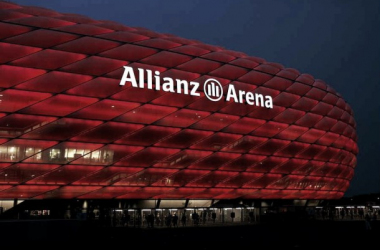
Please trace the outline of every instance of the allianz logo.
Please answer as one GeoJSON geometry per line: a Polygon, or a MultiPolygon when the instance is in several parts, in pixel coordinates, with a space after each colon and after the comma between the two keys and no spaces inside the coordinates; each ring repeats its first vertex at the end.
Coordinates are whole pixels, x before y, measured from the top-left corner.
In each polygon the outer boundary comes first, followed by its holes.
{"type": "MultiPolygon", "coordinates": [[[[154,90],[174,93],[195,96],[201,96],[199,90],[200,84],[199,82],[176,79],[169,77],[161,77],[159,71],[154,72],[151,70],[141,68],[137,68],[138,74],[138,82],[135,75],[134,68],[128,66],[124,66],[124,72],[120,82],[122,86],[129,82],[131,83],[132,87],[154,90]]],[[[217,79],[209,78],[203,83],[203,91],[206,97],[211,101],[219,101],[225,96],[225,101],[233,101],[237,103],[252,105],[273,109],[273,99],[271,96],[242,90],[237,90],[233,84],[229,84],[228,86],[226,95],[224,96],[222,84],[217,79]]]]}

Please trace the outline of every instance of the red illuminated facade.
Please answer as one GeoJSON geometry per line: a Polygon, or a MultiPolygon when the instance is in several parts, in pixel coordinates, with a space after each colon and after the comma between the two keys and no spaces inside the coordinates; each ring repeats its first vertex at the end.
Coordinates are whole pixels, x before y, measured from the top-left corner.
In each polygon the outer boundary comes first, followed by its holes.
{"type": "Polygon", "coordinates": [[[358,151],[355,121],[350,107],[337,92],[320,80],[281,65],[237,52],[166,34],[161,34],[142,28],[133,28],[109,21],[99,21],[75,14],[63,14],[37,7],[26,7],[0,1],[0,199],[72,199],[262,199],[333,199],[342,197],[353,176],[358,151]],[[160,72],[161,76],[201,82],[211,78],[217,79],[226,89],[230,83],[242,90],[273,96],[273,109],[221,100],[214,103],[206,98],[200,87],[200,97],[138,88],[119,84],[126,65],[160,72]]]}

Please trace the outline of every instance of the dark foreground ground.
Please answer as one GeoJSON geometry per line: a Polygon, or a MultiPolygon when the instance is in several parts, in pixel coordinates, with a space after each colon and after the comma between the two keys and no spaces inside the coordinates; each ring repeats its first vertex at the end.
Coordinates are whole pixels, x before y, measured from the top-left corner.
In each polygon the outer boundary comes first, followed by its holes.
{"type": "Polygon", "coordinates": [[[124,249],[177,249],[225,249],[230,246],[234,249],[243,249],[259,247],[274,248],[281,248],[316,249],[335,247],[341,249],[346,247],[377,248],[380,243],[380,221],[372,222],[372,230],[366,229],[364,221],[323,221],[319,220],[295,221],[277,221],[242,225],[238,223],[213,226],[166,228],[100,227],[83,221],[67,220],[42,220],[38,221],[0,221],[0,238],[2,246],[25,247],[36,246],[40,248],[59,248],[64,247],[68,249],[84,245],[88,249],[95,247],[102,247],[124,249]]]}

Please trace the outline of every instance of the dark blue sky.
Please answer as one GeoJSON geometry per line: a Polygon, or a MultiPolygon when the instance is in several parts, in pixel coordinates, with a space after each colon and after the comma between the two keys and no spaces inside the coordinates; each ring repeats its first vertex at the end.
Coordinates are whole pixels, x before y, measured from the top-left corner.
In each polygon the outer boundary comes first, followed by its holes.
{"type": "Polygon", "coordinates": [[[324,80],[341,94],[354,110],[359,140],[358,164],[351,185],[346,194],[348,196],[367,193],[380,192],[380,0],[321,0],[317,1],[265,0],[239,0],[196,0],[192,1],[176,0],[140,0],[136,1],[100,0],[53,1],[39,0],[13,0],[17,4],[40,6],[53,9],[60,12],[83,14],[95,19],[113,20],[134,27],[144,27],[159,32],[172,34],[239,51],[271,61],[281,63],[286,67],[297,68],[300,72],[312,74],[316,78],[324,80]]]}

